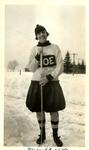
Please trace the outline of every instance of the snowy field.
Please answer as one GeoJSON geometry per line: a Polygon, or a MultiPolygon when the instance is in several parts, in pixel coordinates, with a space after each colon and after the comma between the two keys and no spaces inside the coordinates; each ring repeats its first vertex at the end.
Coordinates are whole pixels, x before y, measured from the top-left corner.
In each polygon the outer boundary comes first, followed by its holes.
{"type": "MultiPolygon", "coordinates": [[[[5,90],[4,111],[4,121],[4,145],[7,146],[29,146],[27,147],[33,146],[37,146],[36,142],[35,142],[38,136],[39,132],[39,128],[36,117],[35,113],[30,112],[26,107],[25,105],[25,101],[27,93],[31,79],[32,74],[30,73],[26,73],[22,72],[21,76],[18,72],[12,73],[10,73],[10,72],[5,74],[5,90]]],[[[59,112],[59,135],[61,135],[61,139],[63,140],[64,146],[73,147],[81,147],[85,146],[85,75],[70,75],[62,74],[59,79],[66,99],[66,102],[67,106],[65,110],[59,112]]],[[[53,142],[51,125],[50,121],[50,117],[49,113],[46,113],[46,133],[47,133],[45,142],[43,145],[44,147],[51,146],[55,147],[56,146],[54,142],[53,142]]]]}

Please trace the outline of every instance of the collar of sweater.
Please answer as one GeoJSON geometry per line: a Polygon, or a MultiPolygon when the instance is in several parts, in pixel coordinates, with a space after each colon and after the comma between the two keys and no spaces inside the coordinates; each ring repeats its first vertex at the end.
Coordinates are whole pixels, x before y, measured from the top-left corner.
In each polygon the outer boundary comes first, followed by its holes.
{"type": "Polygon", "coordinates": [[[52,44],[48,41],[44,42],[46,43],[42,43],[38,42],[37,46],[41,46],[44,47],[52,44]]]}

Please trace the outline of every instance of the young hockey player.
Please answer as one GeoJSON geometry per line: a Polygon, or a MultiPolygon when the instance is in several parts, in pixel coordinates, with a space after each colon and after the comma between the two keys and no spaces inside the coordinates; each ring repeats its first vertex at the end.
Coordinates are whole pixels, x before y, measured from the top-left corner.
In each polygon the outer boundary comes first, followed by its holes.
{"type": "Polygon", "coordinates": [[[36,142],[38,143],[36,144],[42,144],[46,138],[45,127],[45,112],[49,112],[50,113],[52,129],[53,133],[53,138],[56,145],[60,147],[63,146],[63,143],[58,135],[59,114],[58,111],[60,111],[64,109],[65,107],[65,99],[60,84],[58,80],[58,76],[63,72],[63,60],[61,54],[60,48],[55,44],[50,43],[47,39],[47,38],[49,34],[46,29],[42,26],[41,25],[37,25],[35,29],[35,33],[36,39],[37,40],[39,41],[37,45],[33,47],[30,55],[29,62],[26,68],[31,72],[33,72],[33,76],[31,82],[30,88],[29,88],[26,100],[26,105],[30,111],[35,112],[36,112],[36,114],[40,129],[40,133],[39,137],[36,142]],[[43,88],[43,114],[42,116],[41,109],[41,85],[43,88]],[[42,54],[42,66],[41,68],[40,57],[42,54]],[[41,136],[42,134],[42,138],[41,136]]]}

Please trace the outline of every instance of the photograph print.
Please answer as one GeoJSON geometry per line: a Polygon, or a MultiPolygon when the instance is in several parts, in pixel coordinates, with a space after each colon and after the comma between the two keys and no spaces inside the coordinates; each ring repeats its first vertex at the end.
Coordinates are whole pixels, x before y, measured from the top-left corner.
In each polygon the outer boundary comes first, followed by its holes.
{"type": "Polygon", "coordinates": [[[86,12],[86,7],[83,5],[17,5],[5,5],[5,65],[5,74],[4,97],[4,146],[22,146],[33,147],[31,146],[39,147],[37,146],[50,147],[85,147],[85,95],[86,65],[86,59],[85,55],[86,53],[85,44],[86,40],[85,31],[86,24],[85,20],[86,12]]]}

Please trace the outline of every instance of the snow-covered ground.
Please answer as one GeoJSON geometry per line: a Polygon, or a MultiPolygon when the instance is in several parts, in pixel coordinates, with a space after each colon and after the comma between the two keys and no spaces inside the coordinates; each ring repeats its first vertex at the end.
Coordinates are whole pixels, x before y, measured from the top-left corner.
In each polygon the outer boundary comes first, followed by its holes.
{"type": "MultiPolygon", "coordinates": [[[[25,103],[27,93],[31,79],[32,74],[23,72],[22,72],[21,76],[18,72],[11,73],[13,72],[9,72],[5,74],[5,90],[4,111],[4,121],[5,119],[4,126],[4,145],[7,146],[29,146],[27,147],[33,146],[37,146],[36,142],[35,142],[38,136],[39,132],[39,128],[36,117],[36,114],[31,112],[26,108],[25,103]]],[[[77,146],[81,147],[85,146],[85,79],[86,75],[70,75],[62,74],[59,79],[66,99],[66,103],[67,105],[65,110],[59,112],[59,121],[60,119],[59,128],[59,134],[64,143],[64,146],[72,147],[77,146]]],[[[53,142],[51,125],[50,121],[50,117],[49,113],[46,113],[46,131],[47,135],[46,136],[46,140],[43,146],[56,146],[54,142],[53,142]]]]}

